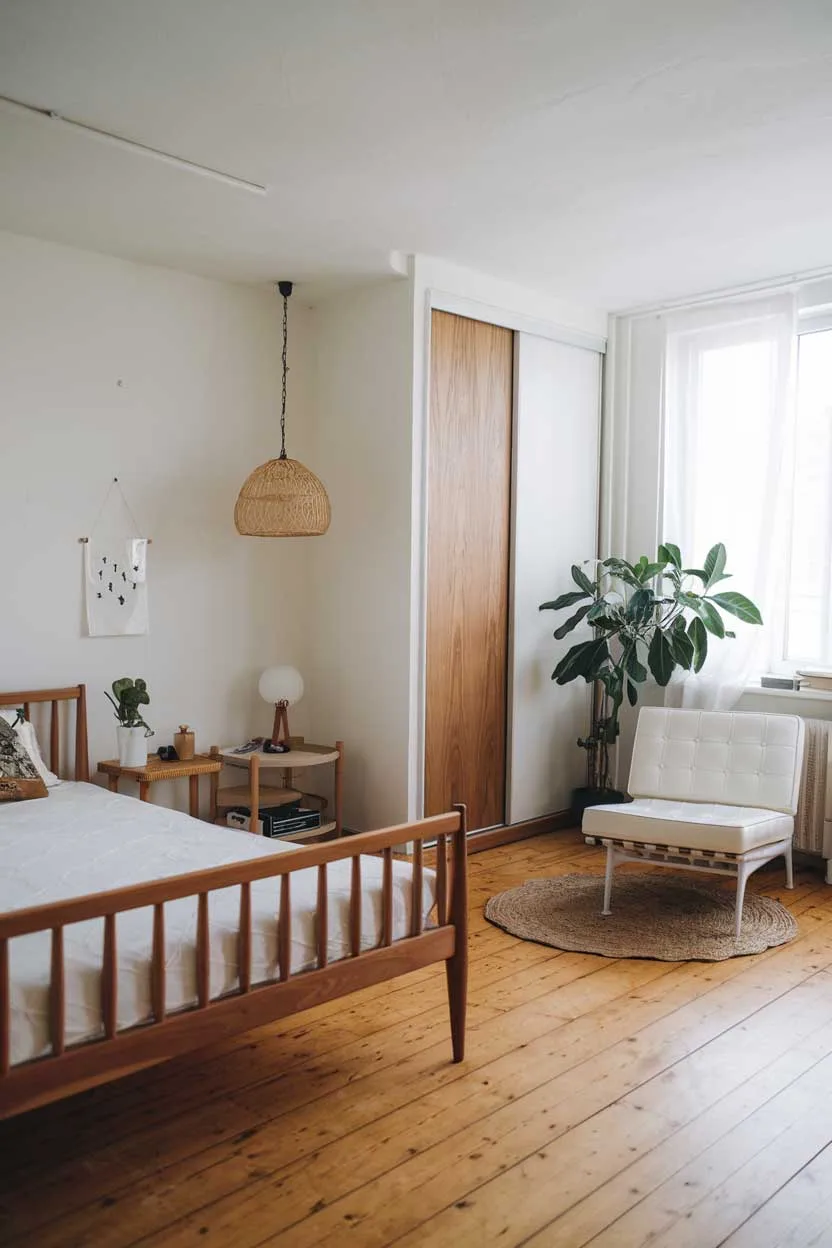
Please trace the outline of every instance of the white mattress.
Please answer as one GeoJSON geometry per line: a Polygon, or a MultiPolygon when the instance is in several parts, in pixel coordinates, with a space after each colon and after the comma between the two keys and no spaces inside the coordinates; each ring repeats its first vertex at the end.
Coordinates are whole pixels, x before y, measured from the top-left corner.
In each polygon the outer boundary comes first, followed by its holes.
{"type": "MultiPolygon", "coordinates": [[[[64,783],[45,799],[0,805],[0,913],[216,866],[290,851],[298,847],[196,820],[186,815],[82,783],[64,783]]],[[[37,933],[10,941],[11,1057],[15,1064],[48,1053],[49,933],[37,933]]],[[[103,919],[65,927],[66,1043],[79,1043],[103,1035],[100,1001],[103,919]]],[[[122,913],[117,920],[119,1029],[151,1018],[152,909],[122,913]]],[[[171,1012],[196,1004],[196,897],[166,904],[166,1005],[171,1012]]],[[[240,889],[235,887],[209,894],[211,997],[234,991],[238,985],[237,940],[240,889]]],[[[252,980],[256,982],[276,977],[279,879],[252,884],[252,980]]],[[[292,973],[315,967],[317,869],[292,874],[292,973]]],[[[328,956],[332,962],[349,954],[350,859],[328,866],[328,956]]],[[[381,858],[362,856],[362,949],[373,948],[381,941],[381,858]]],[[[393,939],[410,934],[411,870],[409,863],[393,861],[393,939]]],[[[434,903],[435,874],[426,868],[423,889],[424,923],[434,903]]]]}

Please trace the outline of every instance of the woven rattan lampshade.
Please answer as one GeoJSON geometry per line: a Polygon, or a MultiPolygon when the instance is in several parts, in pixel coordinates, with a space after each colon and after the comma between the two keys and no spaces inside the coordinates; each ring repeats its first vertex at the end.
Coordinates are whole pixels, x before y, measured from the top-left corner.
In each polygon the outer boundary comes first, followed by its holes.
{"type": "Polygon", "coordinates": [[[282,400],[281,409],[281,455],[259,466],[250,474],[239,493],[234,512],[235,527],[241,535],[268,537],[313,536],[325,534],[330,524],[331,510],[326,490],[318,477],[298,461],[287,457],[285,443],[287,356],[287,316],[288,298],[292,292],[292,282],[282,281],[277,284],[283,300],[282,400]]]}
{"type": "Polygon", "coordinates": [[[238,496],[234,514],[235,526],[241,535],[273,537],[322,535],[329,527],[331,515],[330,503],[325,488],[317,477],[299,461],[289,458],[283,459],[277,458],[259,466],[249,475],[238,496]]]}

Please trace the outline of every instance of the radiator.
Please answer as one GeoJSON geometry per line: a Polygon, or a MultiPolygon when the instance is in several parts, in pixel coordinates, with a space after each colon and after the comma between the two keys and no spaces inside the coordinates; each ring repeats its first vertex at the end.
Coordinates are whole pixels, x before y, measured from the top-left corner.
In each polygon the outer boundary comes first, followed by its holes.
{"type": "Polygon", "coordinates": [[[805,748],[794,840],[795,848],[827,858],[827,880],[832,883],[832,820],[832,721],[805,719],[805,748]]]}

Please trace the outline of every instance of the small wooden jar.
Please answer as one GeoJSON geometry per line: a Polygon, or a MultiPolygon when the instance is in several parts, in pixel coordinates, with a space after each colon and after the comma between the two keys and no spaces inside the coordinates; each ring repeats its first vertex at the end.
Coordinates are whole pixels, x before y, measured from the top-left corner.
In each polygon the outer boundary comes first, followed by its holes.
{"type": "Polygon", "coordinates": [[[188,761],[194,759],[195,749],[195,743],[194,732],[190,730],[188,725],[180,725],[179,732],[174,734],[173,741],[174,747],[179,760],[184,761],[188,761]]]}

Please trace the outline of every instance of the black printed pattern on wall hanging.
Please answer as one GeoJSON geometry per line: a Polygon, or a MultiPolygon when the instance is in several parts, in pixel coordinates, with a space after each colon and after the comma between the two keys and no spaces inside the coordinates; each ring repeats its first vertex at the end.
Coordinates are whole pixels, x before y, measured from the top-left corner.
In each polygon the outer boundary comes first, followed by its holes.
{"type": "Polygon", "coordinates": [[[147,540],[140,538],[104,543],[91,538],[85,545],[85,573],[88,635],[93,636],[137,635],[149,633],[147,578],[147,540]]]}

